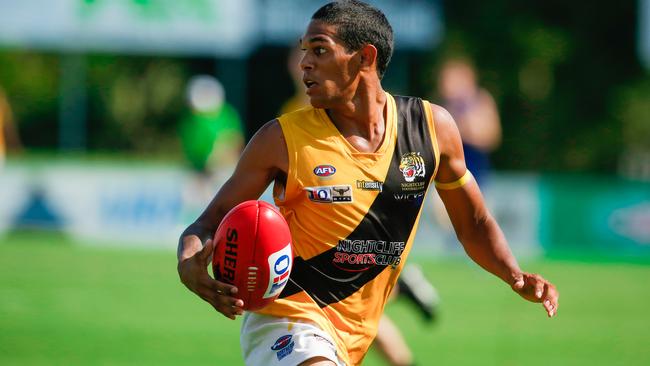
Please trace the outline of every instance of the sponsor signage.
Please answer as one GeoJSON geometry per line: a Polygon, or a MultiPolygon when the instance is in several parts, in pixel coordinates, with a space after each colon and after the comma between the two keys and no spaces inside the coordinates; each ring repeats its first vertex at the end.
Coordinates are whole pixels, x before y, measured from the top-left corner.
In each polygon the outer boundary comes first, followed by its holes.
{"type": "Polygon", "coordinates": [[[362,190],[377,191],[381,192],[383,189],[383,182],[379,181],[375,181],[357,180],[356,183],[356,188],[362,190]]]}
{"type": "Polygon", "coordinates": [[[339,185],[335,186],[330,186],[308,187],[305,188],[308,197],[311,201],[319,203],[351,203],[353,200],[352,193],[352,189],[350,185],[339,185]]]}
{"type": "Polygon", "coordinates": [[[269,298],[278,295],[284,288],[288,280],[292,261],[291,245],[289,242],[285,247],[269,256],[268,261],[270,277],[269,278],[269,282],[263,298],[269,298]]]}
{"type": "Polygon", "coordinates": [[[542,224],[547,230],[543,243],[546,250],[560,254],[564,251],[581,254],[589,251],[607,255],[638,256],[650,256],[650,185],[646,182],[638,182],[615,178],[587,179],[580,177],[559,177],[553,176],[542,179],[542,224]]]}
{"type": "Polygon", "coordinates": [[[349,272],[361,272],[367,270],[375,265],[390,266],[394,268],[400,263],[402,254],[406,247],[405,242],[396,242],[380,240],[351,240],[345,239],[339,241],[334,254],[333,265],[340,269],[349,272]]]}
{"type": "Polygon", "coordinates": [[[259,36],[258,15],[264,15],[257,10],[258,1],[252,0],[223,1],[217,0],[176,1],[108,0],[24,0],[18,1],[0,0],[0,44],[47,49],[60,49],[68,51],[104,51],[134,53],[165,53],[214,56],[238,56],[248,54],[257,44],[255,39],[259,36]]]}
{"type": "MultiPolygon", "coordinates": [[[[100,166],[90,164],[49,161],[45,164],[27,164],[9,160],[0,177],[0,234],[18,227],[58,228],[83,245],[137,246],[174,249],[181,231],[199,215],[210,198],[193,196],[198,194],[192,175],[179,168],[144,165],[129,167],[107,164],[100,166]]],[[[493,175],[482,189],[489,209],[503,230],[515,254],[519,256],[535,256],[545,252],[559,254],[566,250],[585,254],[591,252],[614,256],[650,256],[650,185],[646,182],[633,182],[615,178],[544,176],[502,173],[493,175]]],[[[443,207],[435,193],[425,199],[413,250],[420,255],[464,255],[451,229],[434,213],[443,207]]],[[[375,264],[392,265],[399,262],[401,244],[369,239],[337,243],[336,265],[347,270],[361,270],[375,264]]],[[[335,185],[306,188],[306,195],[314,202],[329,204],[352,202],[354,189],[379,189],[381,182],[354,181],[352,185],[335,185]]],[[[286,262],[279,253],[268,265],[273,277],[267,285],[268,292],[276,291],[278,284],[282,285],[286,262]]],[[[418,201],[424,193],[408,185],[391,193],[399,201],[418,201]]],[[[273,202],[270,188],[261,198],[268,202],[273,202]]]]}

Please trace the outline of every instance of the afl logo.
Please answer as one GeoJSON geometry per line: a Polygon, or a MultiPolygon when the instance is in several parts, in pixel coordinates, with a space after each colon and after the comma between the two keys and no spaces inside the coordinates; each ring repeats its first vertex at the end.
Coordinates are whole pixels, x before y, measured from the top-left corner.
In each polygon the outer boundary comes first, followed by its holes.
{"type": "Polygon", "coordinates": [[[276,355],[279,362],[280,361],[287,356],[292,353],[293,349],[294,349],[295,343],[292,339],[292,335],[287,334],[277,339],[275,343],[271,346],[271,350],[276,351],[276,355]]]}
{"type": "Polygon", "coordinates": [[[277,351],[282,349],[286,347],[290,344],[292,339],[292,335],[285,335],[279,338],[278,338],[274,344],[271,348],[272,350],[277,351]]]}
{"type": "Polygon", "coordinates": [[[319,176],[320,177],[329,177],[335,174],[336,173],[336,169],[334,166],[330,165],[320,165],[315,167],[313,171],[315,175],[319,176]]]}

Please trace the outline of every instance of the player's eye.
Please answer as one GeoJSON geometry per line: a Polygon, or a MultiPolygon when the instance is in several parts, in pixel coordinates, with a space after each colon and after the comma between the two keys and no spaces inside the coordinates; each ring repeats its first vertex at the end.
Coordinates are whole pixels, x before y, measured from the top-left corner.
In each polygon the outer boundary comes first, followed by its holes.
{"type": "Polygon", "coordinates": [[[314,53],[317,55],[321,55],[325,53],[326,51],[326,49],[322,47],[315,47],[314,49],[314,53]]]}

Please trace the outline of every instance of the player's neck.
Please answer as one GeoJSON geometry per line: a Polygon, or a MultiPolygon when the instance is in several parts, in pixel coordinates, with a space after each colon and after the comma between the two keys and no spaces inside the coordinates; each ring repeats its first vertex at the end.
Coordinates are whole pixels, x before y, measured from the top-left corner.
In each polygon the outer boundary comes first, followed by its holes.
{"type": "Polygon", "coordinates": [[[387,96],[380,84],[374,86],[360,85],[355,95],[346,103],[337,108],[327,109],[327,113],[333,123],[342,135],[359,150],[363,152],[373,152],[377,150],[384,138],[386,128],[387,112],[387,96]]]}

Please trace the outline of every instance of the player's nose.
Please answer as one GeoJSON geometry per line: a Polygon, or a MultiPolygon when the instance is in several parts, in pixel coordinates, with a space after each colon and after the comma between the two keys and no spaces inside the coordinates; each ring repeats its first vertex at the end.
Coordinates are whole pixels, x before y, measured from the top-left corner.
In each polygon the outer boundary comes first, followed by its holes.
{"type": "Polygon", "coordinates": [[[301,59],[300,64],[299,63],[301,70],[305,71],[314,69],[313,68],[313,63],[310,61],[307,53],[305,53],[301,59]]]}

